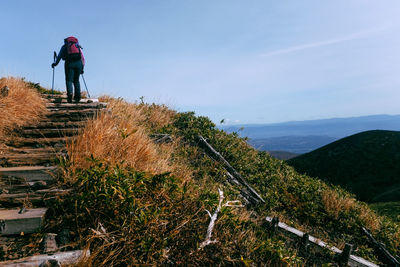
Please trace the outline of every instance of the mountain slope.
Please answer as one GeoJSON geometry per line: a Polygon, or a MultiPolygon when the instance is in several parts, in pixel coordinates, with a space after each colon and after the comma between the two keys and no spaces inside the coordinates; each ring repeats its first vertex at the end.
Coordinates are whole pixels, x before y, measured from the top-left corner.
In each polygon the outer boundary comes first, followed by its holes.
{"type": "Polygon", "coordinates": [[[379,217],[364,203],[357,201],[346,191],[299,173],[283,161],[275,159],[265,152],[255,150],[236,134],[229,134],[220,130],[206,117],[198,117],[192,112],[179,113],[161,105],[141,103],[128,103],[120,98],[103,97],[101,101],[107,102],[109,111],[88,121],[78,136],[67,145],[67,156],[60,158],[60,173],[58,179],[61,185],[72,189],[64,197],[55,199],[54,205],[50,206],[44,223],[46,232],[61,234],[60,229],[67,229],[69,242],[76,249],[90,247],[91,255],[82,265],[87,266],[177,265],[182,266],[316,266],[336,264],[337,259],[330,252],[314,247],[304,254],[299,245],[299,240],[275,231],[266,222],[266,216],[278,216],[280,221],[308,233],[342,249],[345,243],[355,244],[358,249],[353,253],[376,263],[381,263],[367,239],[361,232],[361,227],[368,227],[378,241],[384,243],[391,253],[400,254],[400,226],[385,217],[379,217]],[[199,135],[205,138],[254,189],[266,202],[248,206],[242,188],[232,179],[228,169],[210,157],[199,143],[199,135]],[[211,238],[210,225],[214,225],[211,238]]]}
{"type": "Polygon", "coordinates": [[[336,185],[341,185],[357,195],[360,200],[369,201],[392,201],[400,199],[400,132],[394,131],[373,130],[360,133],[344,138],[311,152],[289,160],[288,163],[298,171],[312,176],[321,178],[336,185]]]}

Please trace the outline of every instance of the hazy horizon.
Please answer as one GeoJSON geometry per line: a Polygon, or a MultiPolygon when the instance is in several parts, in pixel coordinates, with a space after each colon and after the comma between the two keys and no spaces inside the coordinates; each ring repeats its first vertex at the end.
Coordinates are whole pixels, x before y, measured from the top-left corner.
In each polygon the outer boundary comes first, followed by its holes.
{"type": "Polygon", "coordinates": [[[284,124],[287,123],[306,122],[317,121],[332,120],[351,119],[358,118],[371,117],[392,116],[400,116],[400,114],[371,114],[369,115],[358,116],[340,117],[319,118],[308,120],[295,120],[285,121],[275,122],[255,123],[224,123],[216,122],[216,123],[218,127],[229,126],[250,126],[255,125],[253,126],[264,125],[284,124]]]}

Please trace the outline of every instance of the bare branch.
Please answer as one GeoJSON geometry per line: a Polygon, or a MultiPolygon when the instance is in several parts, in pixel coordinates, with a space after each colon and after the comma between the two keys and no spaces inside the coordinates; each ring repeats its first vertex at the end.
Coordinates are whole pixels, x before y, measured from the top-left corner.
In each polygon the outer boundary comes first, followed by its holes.
{"type": "Polygon", "coordinates": [[[217,208],[211,217],[211,213],[207,210],[206,210],[211,218],[210,223],[207,230],[206,238],[200,245],[199,249],[201,249],[210,244],[217,242],[216,240],[211,240],[212,232],[215,225],[215,221],[217,220],[218,213],[220,212],[222,205],[223,200],[224,198],[223,191],[220,189],[218,189],[219,193],[219,203],[217,208]]]}

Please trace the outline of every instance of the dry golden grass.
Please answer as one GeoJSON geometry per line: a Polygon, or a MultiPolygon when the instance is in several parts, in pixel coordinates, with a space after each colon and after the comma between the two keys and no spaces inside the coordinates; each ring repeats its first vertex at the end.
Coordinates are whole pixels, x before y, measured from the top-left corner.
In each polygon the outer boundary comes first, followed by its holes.
{"type": "Polygon", "coordinates": [[[145,126],[147,129],[151,129],[153,131],[157,131],[163,127],[171,123],[176,112],[163,105],[149,104],[145,104],[129,103],[120,98],[114,98],[107,96],[103,96],[99,98],[99,101],[108,103],[108,107],[112,109],[113,116],[120,118],[123,121],[128,121],[133,124],[145,126]]]}
{"type": "Polygon", "coordinates": [[[348,212],[356,207],[356,200],[353,198],[346,197],[340,196],[339,195],[336,191],[330,189],[322,192],[322,201],[328,214],[332,216],[336,219],[338,219],[341,212],[348,212]]]}
{"type": "Polygon", "coordinates": [[[162,105],[156,105],[136,104],[128,103],[121,99],[116,99],[108,97],[101,97],[100,101],[108,103],[108,108],[112,109],[112,115],[108,114],[101,114],[95,119],[88,122],[85,128],[74,141],[67,145],[69,159],[72,164],[72,169],[89,167],[90,163],[85,159],[92,157],[106,161],[112,164],[123,164],[132,167],[137,170],[157,174],[165,172],[170,172],[184,179],[183,181],[191,177],[192,171],[185,162],[180,162],[183,160],[172,160],[171,157],[179,144],[179,140],[168,144],[155,144],[149,136],[152,133],[156,133],[158,130],[171,122],[175,112],[162,105]]]}
{"type": "Polygon", "coordinates": [[[44,113],[46,109],[44,100],[40,97],[39,93],[27,85],[21,78],[7,77],[0,78],[0,88],[7,86],[9,89],[9,93],[7,97],[0,97],[0,140],[4,140],[7,136],[9,132],[16,128],[39,120],[40,115],[44,113]]]}
{"type": "Polygon", "coordinates": [[[172,171],[169,165],[169,154],[165,150],[169,149],[164,146],[164,151],[153,143],[146,133],[143,127],[137,126],[125,120],[121,120],[110,115],[106,114],[102,114],[96,119],[88,122],[85,128],[75,141],[67,145],[68,152],[70,161],[75,168],[85,168],[91,165],[86,159],[92,156],[95,158],[104,160],[112,164],[126,164],[138,170],[153,173],[159,173],[172,171]]]}
{"type": "MultiPolygon", "coordinates": [[[[380,219],[378,217],[375,213],[375,212],[370,209],[366,204],[359,203],[358,211],[359,217],[365,226],[370,230],[374,232],[380,229],[381,225],[380,219]]],[[[400,232],[397,233],[400,234],[400,232]]]]}
{"type": "MultiPolygon", "coordinates": [[[[221,185],[203,173],[202,180],[192,179],[192,172],[196,174],[196,166],[186,163],[203,154],[195,148],[186,148],[186,144],[177,140],[169,144],[156,144],[148,137],[173,122],[175,112],[162,105],[130,104],[121,99],[116,99],[105,96],[99,99],[109,104],[113,114],[104,114],[89,122],[85,128],[74,142],[68,145],[69,160],[73,164],[69,170],[90,168],[93,163],[86,160],[86,158],[93,157],[113,164],[126,165],[136,170],[154,174],[172,172],[175,176],[179,194],[173,198],[169,196],[169,191],[155,190],[140,201],[144,207],[156,206],[165,213],[161,216],[148,219],[145,230],[140,230],[139,236],[134,236],[137,227],[134,223],[108,234],[109,240],[95,234],[88,234],[88,241],[95,248],[93,256],[81,264],[81,266],[94,266],[105,265],[111,262],[129,262],[133,264],[144,264],[143,260],[136,259],[132,253],[139,253],[141,248],[133,246],[141,236],[156,237],[158,241],[151,243],[149,257],[146,263],[167,262],[158,256],[159,251],[154,246],[160,242],[157,238],[167,236],[169,240],[176,240],[175,247],[168,246],[168,251],[163,251],[160,257],[176,259],[185,259],[196,263],[201,262],[205,265],[213,260],[208,258],[210,254],[231,264],[250,264],[252,259],[256,259],[262,255],[262,261],[281,266],[302,266],[294,250],[284,250],[285,255],[280,255],[285,242],[276,243],[260,230],[260,223],[253,219],[249,211],[242,209],[221,213],[218,218],[213,234],[218,243],[204,250],[197,249],[198,236],[205,233],[209,220],[204,211],[209,201],[198,201],[204,198],[210,199],[210,192],[216,192],[221,185]],[[230,258],[235,254],[240,251],[240,257],[230,258]],[[264,256],[269,255],[271,260],[264,256]],[[102,261],[100,265],[98,259],[102,261]]],[[[359,203],[348,194],[343,194],[333,189],[326,188],[321,194],[323,206],[329,216],[341,221],[340,215],[353,216],[365,226],[374,231],[380,228],[379,218],[365,205],[359,203]]],[[[305,210],[305,205],[297,195],[284,191],[287,206],[305,210]]],[[[308,225],[299,225],[302,230],[329,241],[330,232],[308,225]]],[[[293,173],[282,171],[276,174],[284,179],[293,173]]],[[[252,150],[245,154],[256,160],[257,152],[252,150]]],[[[226,146],[228,150],[235,150],[234,146],[228,142],[226,146]]],[[[284,219],[285,215],[280,211],[279,216],[284,219]]],[[[345,244],[339,240],[339,246],[345,244]]]]}
{"type": "Polygon", "coordinates": [[[327,213],[332,216],[338,220],[341,213],[347,213],[351,211],[356,211],[358,215],[364,226],[365,226],[371,230],[374,231],[378,230],[380,226],[380,222],[378,217],[368,206],[356,201],[354,198],[347,196],[340,196],[336,191],[332,189],[327,190],[322,192],[322,201],[325,207],[327,213]]]}

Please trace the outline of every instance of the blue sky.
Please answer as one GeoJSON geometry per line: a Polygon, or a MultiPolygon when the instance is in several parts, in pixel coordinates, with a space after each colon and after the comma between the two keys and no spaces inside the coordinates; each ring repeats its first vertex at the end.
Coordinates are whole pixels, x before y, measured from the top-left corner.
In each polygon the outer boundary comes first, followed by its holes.
{"type": "MultiPolygon", "coordinates": [[[[59,49],[65,37],[73,35],[79,38],[86,58],[85,78],[92,95],[108,94],[134,101],[143,95],[146,101],[166,104],[179,111],[194,110],[197,114],[208,116],[217,123],[223,118],[228,123],[262,123],[377,114],[400,114],[400,2],[396,0],[343,0],[331,1],[309,0],[264,1],[212,0],[182,0],[82,1],[75,5],[71,1],[29,0],[2,0],[1,6],[2,14],[0,52],[0,76],[22,76],[51,88],[51,71],[52,52],[59,49]]],[[[65,90],[63,68],[60,64],[56,69],[56,88],[65,90]]]]}

